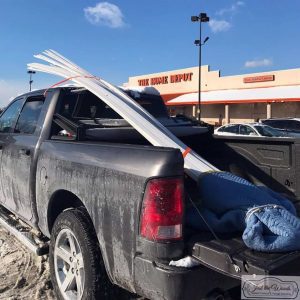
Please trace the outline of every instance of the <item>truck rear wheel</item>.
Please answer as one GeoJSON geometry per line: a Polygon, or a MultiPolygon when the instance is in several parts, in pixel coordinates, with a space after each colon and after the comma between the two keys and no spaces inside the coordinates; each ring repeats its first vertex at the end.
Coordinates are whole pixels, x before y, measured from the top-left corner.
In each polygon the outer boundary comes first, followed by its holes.
{"type": "Polygon", "coordinates": [[[50,245],[50,264],[51,278],[55,292],[58,298],[66,300],[79,299],[114,299],[113,291],[114,289],[107,276],[94,229],[91,221],[85,209],[80,208],[65,211],[59,215],[54,224],[52,231],[50,245]]]}

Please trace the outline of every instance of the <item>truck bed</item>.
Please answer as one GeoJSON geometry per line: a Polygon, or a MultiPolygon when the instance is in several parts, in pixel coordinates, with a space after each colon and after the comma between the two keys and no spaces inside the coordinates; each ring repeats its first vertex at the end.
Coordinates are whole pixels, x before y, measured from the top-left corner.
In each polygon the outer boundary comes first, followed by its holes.
{"type": "Polygon", "coordinates": [[[246,179],[257,185],[264,185],[269,187],[275,191],[285,195],[295,202],[300,201],[300,139],[294,138],[255,137],[251,136],[240,137],[236,136],[225,136],[203,135],[197,138],[193,137],[183,138],[183,141],[196,151],[203,157],[221,170],[228,171],[246,179]]]}

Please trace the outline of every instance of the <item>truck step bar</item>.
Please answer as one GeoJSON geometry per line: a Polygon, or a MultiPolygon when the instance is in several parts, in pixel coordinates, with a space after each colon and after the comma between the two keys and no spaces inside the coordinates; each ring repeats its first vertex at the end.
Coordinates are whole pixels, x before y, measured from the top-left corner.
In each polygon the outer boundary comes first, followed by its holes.
{"type": "Polygon", "coordinates": [[[47,240],[39,238],[36,234],[33,233],[31,228],[18,220],[13,214],[4,208],[5,207],[0,206],[0,225],[12,234],[23,244],[37,255],[40,256],[47,254],[49,251],[49,243],[47,240]]]}

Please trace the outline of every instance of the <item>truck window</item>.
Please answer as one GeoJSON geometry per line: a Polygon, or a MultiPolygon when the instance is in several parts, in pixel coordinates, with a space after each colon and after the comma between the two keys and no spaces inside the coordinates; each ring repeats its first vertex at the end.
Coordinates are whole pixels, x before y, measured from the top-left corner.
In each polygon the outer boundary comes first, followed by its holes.
{"type": "Polygon", "coordinates": [[[34,97],[28,98],[22,110],[19,118],[16,125],[15,132],[16,133],[33,134],[35,131],[36,127],[40,114],[44,101],[44,97],[42,96],[37,96],[39,97],[34,97]]]}
{"type": "Polygon", "coordinates": [[[9,132],[13,127],[21,109],[22,103],[22,99],[18,99],[9,106],[0,117],[0,132],[4,133],[9,132]]]}
{"type": "Polygon", "coordinates": [[[56,113],[58,113],[62,115],[67,118],[72,119],[72,118],[77,101],[79,95],[75,93],[66,93],[62,92],[58,103],[56,109],[56,113]]]}

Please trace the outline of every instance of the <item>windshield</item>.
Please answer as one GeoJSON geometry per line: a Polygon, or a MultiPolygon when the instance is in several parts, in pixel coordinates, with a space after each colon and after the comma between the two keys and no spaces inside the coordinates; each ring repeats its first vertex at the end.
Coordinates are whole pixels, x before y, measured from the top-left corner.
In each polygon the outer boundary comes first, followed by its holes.
{"type": "Polygon", "coordinates": [[[280,137],[284,136],[281,132],[276,129],[266,125],[263,126],[259,125],[255,125],[254,128],[258,131],[260,135],[270,137],[280,137]]]}

